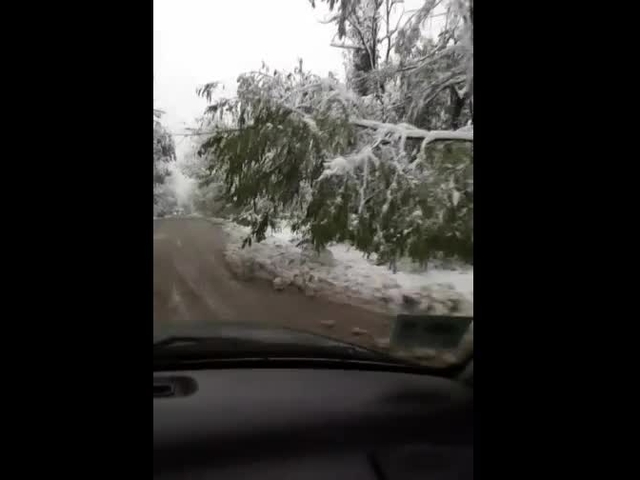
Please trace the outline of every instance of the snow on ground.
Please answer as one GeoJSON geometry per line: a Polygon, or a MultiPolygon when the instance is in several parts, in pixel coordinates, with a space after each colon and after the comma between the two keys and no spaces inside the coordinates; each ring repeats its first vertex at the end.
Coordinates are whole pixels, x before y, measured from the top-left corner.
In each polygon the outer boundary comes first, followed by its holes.
{"type": "Polygon", "coordinates": [[[248,234],[249,228],[222,219],[211,219],[222,225],[229,237],[225,254],[229,266],[242,278],[262,278],[273,282],[274,288],[296,288],[308,295],[321,296],[336,302],[356,305],[376,311],[395,314],[403,312],[427,312],[439,314],[450,314],[472,315],[473,301],[473,267],[459,267],[455,270],[431,267],[424,271],[409,261],[398,262],[400,270],[395,274],[385,266],[377,266],[354,248],[343,244],[335,244],[319,254],[308,248],[295,246],[300,239],[288,228],[269,232],[266,240],[241,249],[242,241],[248,234]]]}

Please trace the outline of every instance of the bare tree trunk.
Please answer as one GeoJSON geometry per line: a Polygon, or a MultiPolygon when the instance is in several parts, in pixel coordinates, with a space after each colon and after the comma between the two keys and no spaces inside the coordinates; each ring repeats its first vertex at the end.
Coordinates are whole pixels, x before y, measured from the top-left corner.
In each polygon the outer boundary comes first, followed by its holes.
{"type": "Polygon", "coordinates": [[[391,49],[390,21],[391,7],[390,0],[385,0],[385,7],[386,19],[385,17],[386,25],[387,47],[385,58],[385,65],[388,65],[391,49]]]}
{"type": "Polygon", "coordinates": [[[464,107],[465,102],[465,98],[458,95],[457,89],[453,86],[449,86],[450,98],[450,127],[452,130],[456,130],[461,127],[460,123],[460,119],[462,111],[464,107]]]}

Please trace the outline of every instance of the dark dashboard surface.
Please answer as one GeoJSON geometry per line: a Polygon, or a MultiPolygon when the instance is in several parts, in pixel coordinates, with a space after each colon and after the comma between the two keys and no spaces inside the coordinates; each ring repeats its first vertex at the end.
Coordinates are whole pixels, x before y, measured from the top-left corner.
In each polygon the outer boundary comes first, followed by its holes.
{"type": "Polygon", "coordinates": [[[472,478],[473,446],[473,390],[456,381],[423,375],[376,371],[269,368],[224,369],[154,373],[154,478],[302,478],[396,479],[425,478],[472,478]]]}

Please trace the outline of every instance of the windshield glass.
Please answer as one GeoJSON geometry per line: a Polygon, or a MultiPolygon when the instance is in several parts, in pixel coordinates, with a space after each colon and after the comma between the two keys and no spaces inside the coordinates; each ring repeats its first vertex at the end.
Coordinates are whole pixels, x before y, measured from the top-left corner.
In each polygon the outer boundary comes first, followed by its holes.
{"type": "MultiPolygon", "coordinates": [[[[262,344],[281,345],[284,340],[310,349],[328,338],[420,363],[445,365],[473,355],[473,0],[298,0],[213,2],[209,0],[154,0],[154,328],[157,337],[195,335],[216,338],[250,338],[257,331],[286,329],[287,334],[261,335],[262,344]],[[229,326],[243,326],[230,334],[229,326]]],[[[240,351],[256,342],[234,343],[240,351]]]]}

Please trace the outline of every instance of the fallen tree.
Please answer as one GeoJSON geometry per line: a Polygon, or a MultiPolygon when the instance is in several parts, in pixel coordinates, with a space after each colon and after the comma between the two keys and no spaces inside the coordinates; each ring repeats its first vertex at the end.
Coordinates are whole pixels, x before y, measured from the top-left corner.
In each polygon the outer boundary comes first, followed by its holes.
{"type": "Polygon", "coordinates": [[[221,198],[242,211],[237,217],[252,227],[245,244],[264,239],[266,230],[284,219],[318,250],[335,241],[351,243],[366,254],[374,253],[393,268],[397,258],[407,256],[422,263],[435,256],[457,257],[471,263],[473,258],[473,179],[471,110],[473,98],[472,63],[472,24],[467,1],[448,1],[450,18],[436,41],[421,37],[421,28],[437,2],[426,0],[417,13],[382,36],[379,29],[380,9],[390,10],[394,5],[377,0],[353,0],[329,5],[340,9],[334,18],[344,38],[350,40],[371,59],[366,69],[353,57],[357,70],[346,84],[334,76],[320,77],[305,70],[301,62],[293,72],[272,71],[266,66],[239,76],[235,97],[215,99],[217,83],[206,84],[197,92],[209,101],[202,127],[199,154],[206,164],[199,177],[202,184],[220,182],[223,187],[221,198]],[[394,39],[384,61],[379,61],[373,44],[382,38],[383,43],[394,39]]]}

